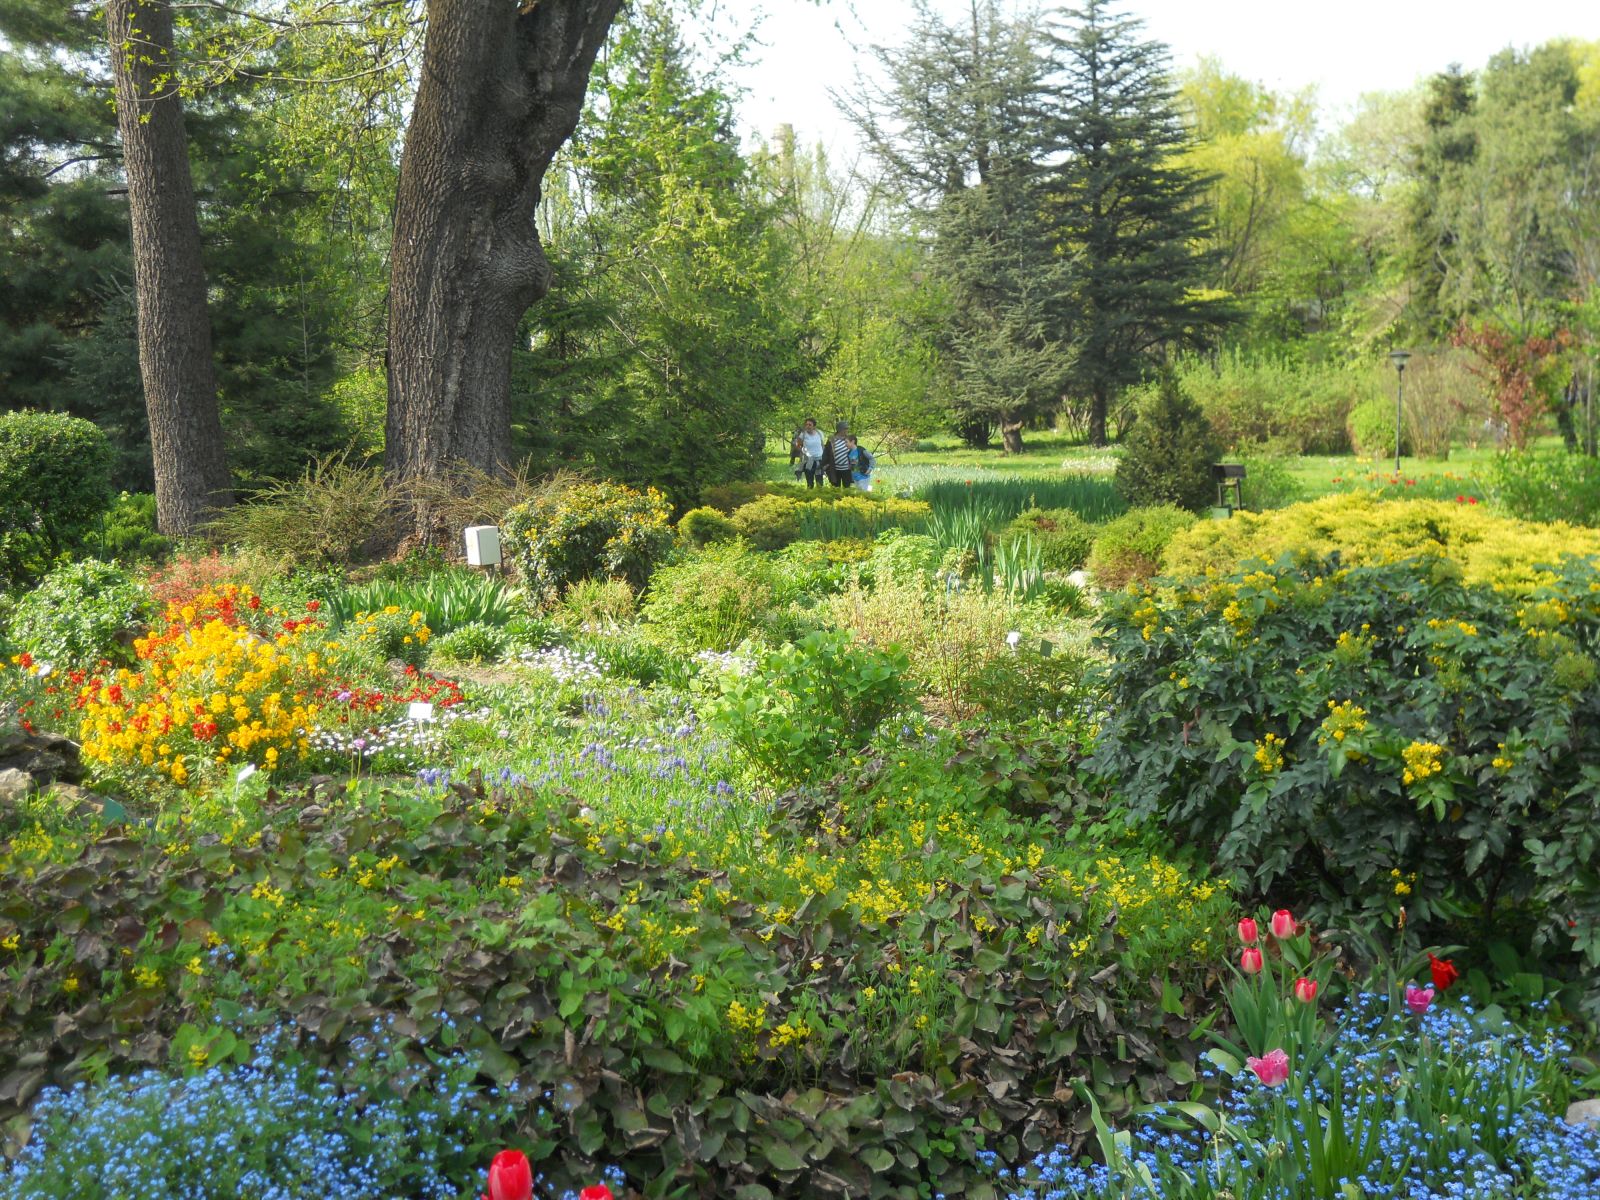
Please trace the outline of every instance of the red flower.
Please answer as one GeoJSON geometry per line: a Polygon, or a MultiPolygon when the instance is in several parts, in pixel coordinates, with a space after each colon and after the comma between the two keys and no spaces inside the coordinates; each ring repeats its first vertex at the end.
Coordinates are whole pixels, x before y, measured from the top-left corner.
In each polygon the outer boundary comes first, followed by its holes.
{"type": "Polygon", "coordinates": [[[1296,924],[1289,910],[1281,909],[1274,912],[1271,919],[1271,930],[1274,937],[1282,940],[1286,940],[1296,935],[1296,924]]]}
{"type": "Polygon", "coordinates": [[[1475,505],[1479,503],[1478,497],[1473,496],[1469,496],[1467,501],[1469,505],[1475,505]]]}
{"type": "Polygon", "coordinates": [[[532,1176],[529,1162],[523,1151],[507,1150],[498,1153],[491,1162],[488,1174],[488,1200],[530,1200],[532,1193],[532,1176]]]}
{"type": "Polygon", "coordinates": [[[1296,980],[1292,989],[1294,998],[1302,1003],[1309,1004],[1314,1003],[1318,992],[1318,983],[1314,980],[1302,977],[1296,980]]]}
{"type": "Polygon", "coordinates": [[[579,1200],[613,1200],[612,1192],[603,1183],[581,1189],[579,1193],[579,1200]]]}
{"type": "Polygon", "coordinates": [[[320,601],[316,599],[312,599],[307,602],[307,610],[314,613],[320,610],[320,601]]]}
{"type": "Polygon", "coordinates": [[[25,651],[20,654],[18,661],[20,666],[25,669],[31,669],[35,663],[30,653],[25,651]]]}
{"type": "Polygon", "coordinates": [[[252,595],[249,600],[248,605],[250,609],[256,610],[260,609],[261,601],[259,596],[252,595]]]}
{"type": "Polygon", "coordinates": [[[1250,975],[1259,974],[1263,968],[1263,956],[1261,950],[1255,947],[1247,947],[1241,952],[1240,967],[1243,972],[1250,975]]]}
{"type": "Polygon", "coordinates": [[[1451,985],[1459,979],[1460,973],[1451,959],[1438,959],[1430,951],[1428,955],[1432,978],[1435,988],[1441,992],[1448,990],[1451,985]]]}
{"type": "Polygon", "coordinates": [[[1459,504],[1465,503],[1466,499],[1464,495],[1457,494],[1456,501],[1459,504]]]}
{"type": "Polygon", "coordinates": [[[1238,922],[1238,933],[1242,944],[1249,945],[1256,943],[1258,936],[1258,929],[1257,922],[1252,918],[1247,917],[1238,922]]]}

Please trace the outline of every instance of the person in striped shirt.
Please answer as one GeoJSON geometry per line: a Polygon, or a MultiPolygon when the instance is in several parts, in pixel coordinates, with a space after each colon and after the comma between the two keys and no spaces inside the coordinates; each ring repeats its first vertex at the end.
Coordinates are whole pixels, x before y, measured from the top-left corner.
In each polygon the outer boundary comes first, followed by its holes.
{"type": "Polygon", "coordinates": [[[828,473],[828,482],[834,487],[849,487],[852,482],[851,448],[849,442],[847,423],[843,421],[838,421],[835,432],[826,448],[826,462],[828,473]]]}

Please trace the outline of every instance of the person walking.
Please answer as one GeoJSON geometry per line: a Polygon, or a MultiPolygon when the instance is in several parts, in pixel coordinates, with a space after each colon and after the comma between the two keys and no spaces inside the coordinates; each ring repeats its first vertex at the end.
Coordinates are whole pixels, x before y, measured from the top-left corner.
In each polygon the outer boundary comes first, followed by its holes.
{"type": "Polygon", "coordinates": [[[798,450],[802,473],[809,489],[821,486],[824,473],[824,440],[814,418],[808,417],[796,437],[795,446],[798,450]]]}
{"type": "Polygon", "coordinates": [[[875,467],[875,457],[860,444],[856,436],[852,435],[847,439],[851,449],[852,482],[857,489],[869,493],[872,489],[871,475],[875,467]]]}
{"type": "Polygon", "coordinates": [[[827,450],[828,482],[833,486],[842,488],[850,485],[852,481],[851,452],[850,440],[846,421],[838,421],[835,433],[828,443],[827,450]]]}

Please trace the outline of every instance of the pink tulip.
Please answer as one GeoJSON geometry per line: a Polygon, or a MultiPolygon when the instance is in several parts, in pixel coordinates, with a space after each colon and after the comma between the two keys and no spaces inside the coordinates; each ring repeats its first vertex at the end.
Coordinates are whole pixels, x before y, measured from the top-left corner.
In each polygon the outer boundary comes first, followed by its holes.
{"type": "Polygon", "coordinates": [[[1296,931],[1296,924],[1289,910],[1281,909],[1273,913],[1271,920],[1271,930],[1274,937],[1281,940],[1286,940],[1294,936],[1296,931]]]}
{"type": "Polygon", "coordinates": [[[1428,1010],[1434,998],[1435,992],[1433,987],[1421,988],[1408,983],[1405,990],[1405,1002],[1412,1012],[1420,1016],[1428,1010]]]}
{"type": "Polygon", "coordinates": [[[1238,922],[1238,932],[1241,942],[1245,945],[1252,945],[1256,943],[1259,937],[1257,922],[1252,918],[1247,917],[1238,922]]]}
{"type": "Polygon", "coordinates": [[[1318,991],[1319,984],[1314,980],[1302,977],[1296,980],[1292,989],[1294,998],[1304,1004],[1314,1004],[1318,991]]]}
{"type": "Polygon", "coordinates": [[[1260,949],[1253,947],[1247,947],[1242,951],[1240,963],[1241,970],[1248,975],[1257,975],[1263,970],[1263,957],[1260,949]]]}
{"type": "Polygon", "coordinates": [[[1264,1085],[1271,1087],[1279,1086],[1287,1080],[1289,1072],[1289,1060],[1286,1051],[1280,1048],[1268,1052],[1264,1057],[1247,1057],[1246,1065],[1264,1085]]]}

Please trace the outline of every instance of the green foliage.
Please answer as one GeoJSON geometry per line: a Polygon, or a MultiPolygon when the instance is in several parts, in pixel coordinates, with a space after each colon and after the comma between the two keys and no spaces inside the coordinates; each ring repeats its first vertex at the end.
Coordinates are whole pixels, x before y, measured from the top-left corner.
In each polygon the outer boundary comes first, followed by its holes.
{"type": "Polygon", "coordinates": [[[768,654],[751,674],[727,676],[710,720],[749,761],[776,783],[797,783],[825,779],[831,772],[829,765],[835,755],[860,747],[871,737],[880,722],[904,700],[905,655],[858,645],[846,634],[817,632],[768,654]]]}
{"type": "Polygon", "coordinates": [[[663,495],[653,487],[642,492],[618,483],[580,481],[512,508],[501,523],[506,558],[515,568],[526,586],[546,603],[553,603],[568,585],[589,577],[606,576],[624,579],[638,589],[643,587],[653,569],[671,550],[670,511],[663,495]]]}
{"type": "Polygon", "coordinates": [[[940,544],[929,535],[907,533],[897,528],[891,528],[878,535],[863,570],[872,580],[914,579],[928,576],[938,568],[942,554],[940,544]]]}
{"type": "Polygon", "coordinates": [[[1535,521],[1562,521],[1589,526],[1600,526],[1600,460],[1582,455],[1511,451],[1499,455],[1491,466],[1489,481],[1496,507],[1518,518],[1535,521]]]}
{"type": "Polygon", "coordinates": [[[1246,454],[1241,461],[1247,472],[1241,486],[1246,510],[1261,511],[1283,508],[1305,500],[1306,488],[1295,475],[1285,458],[1264,454],[1246,454]]]}
{"type": "Polygon", "coordinates": [[[740,506],[732,515],[731,522],[738,535],[757,549],[775,551],[801,538],[800,516],[801,503],[787,496],[767,495],[740,506]]]}
{"type": "Polygon", "coordinates": [[[1571,562],[1526,596],[1463,583],[1449,565],[1428,562],[1345,568],[1330,563],[1231,574],[1191,590],[1150,590],[1109,600],[1101,645],[1109,660],[1107,716],[1093,766],[1113,781],[1133,821],[1158,821],[1260,895],[1303,900],[1329,920],[1392,924],[1402,903],[1424,938],[1465,920],[1475,941],[1503,921],[1558,955],[1578,955],[1592,974],[1600,958],[1600,883],[1590,866],[1600,808],[1600,763],[1589,731],[1600,716],[1600,608],[1593,602],[1600,578],[1593,563],[1571,562]]]}
{"type": "Polygon", "coordinates": [[[1165,374],[1154,401],[1141,411],[1117,465],[1115,480],[1118,493],[1134,508],[1169,504],[1195,512],[1216,503],[1216,484],[1211,470],[1221,457],[1221,446],[1197,404],[1184,392],[1175,374],[1165,374]]]}
{"type": "MultiPolygon", "coordinates": [[[[1395,456],[1395,443],[1397,415],[1395,402],[1379,398],[1373,398],[1361,402],[1351,409],[1347,425],[1351,446],[1358,457],[1376,460],[1391,459],[1395,456]]],[[[1411,446],[1402,428],[1401,455],[1411,454],[1411,446]]]]}
{"type": "Polygon", "coordinates": [[[1009,521],[1028,509],[1069,509],[1087,521],[1100,523],[1126,511],[1127,506],[1118,493],[1111,478],[1084,474],[1069,474],[1061,477],[1036,480],[1005,476],[970,479],[934,478],[917,487],[913,496],[928,503],[934,512],[976,504],[993,508],[999,515],[996,525],[1009,521]]]}
{"type": "Polygon", "coordinates": [[[1114,590],[1123,588],[1131,582],[1150,578],[1161,569],[1164,553],[1168,545],[1178,534],[1196,523],[1192,513],[1169,505],[1131,511],[1104,526],[1096,538],[1088,565],[1089,569],[1103,588],[1114,590]]]}
{"type": "MultiPolygon", "coordinates": [[[[325,618],[336,628],[349,622],[359,611],[379,611],[392,605],[406,612],[421,611],[425,623],[438,635],[474,622],[502,627],[519,611],[519,595],[499,578],[474,569],[451,568],[409,578],[375,578],[362,584],[342,585],[338,577],[314,575],[307,579],[305,597],[293,597],[301,602],[282,605],[297,612],[308,598],[322,600],[325,618]]],[[[275,594],[268,598],[280,602],[275,594]]]]}
{"type": "Polygon", "coordinates": [[[299,479],[272,482],[247,500],[221,512],[210,522],[207,532],[215,540],[252,551],[284,570],[299,566],[323,567],[362,561],[365,548],[379,536],[392,518],[395,499],[380,469],[353,464],[343,455],[309,464],[299,479]]]}
{"type": "Polygon", "coordinates": [[[1174,367],[1183,388],[1199,405],[1226,450],[1247,454],[1252,443],[1275,442],[1301,454],[1340,454],[1350,449],[1347,421],[1351,409],[1362,400],[1383,398],[1385,385],[1394,383],[1380,368],[1307,363],[1248,356],[1237,351],[1216,356],[1182,356],[1174,367]]]}
{"type": "Polygon", "coordinates": [[[707,487],[701,492],[703,505],[728,516],[744,505],[761,497],[772,494],[797,494],[804,489],[790,489],[786,492],[782,485],[775,485],[757,481],[736,481],[707,487]]]}
{"type": "Polygon", "coordinates": [[[18,599],[9,622],[9,638],[17,647],[63,671],[73,668],[91,668],[103,659],[119,663],[131,662],[131,643],[151,611],[147,593],[121,567],[87,558],[59,566],[49,573],[38,586],[18,599]]]}
{"type": "Polygon", "coordinates": [[[626,580],[611,578],[590,578],[575,582],[568,587],[553,615],[559,624],[593,633],[616,632],[634,619],[638,610],[638,594],[626,580]]]}
{"type": "Polygon", "coordinates": [[[98,530],[89,540],[95,546],[100,557],[125,562],[153,562],[166,558],[173,550],[173,541],[157,533],[155,497],[153,493],[132,494],[122,491],[102,519],[98,530]]]}
{"type": "Polygon", "coordinates": [[[356,651],[365,656],[372,667],[381,668],[395,661],[414,668],[422,666],[428,658],[431,633],[419,610],[404,610],[392,604],[383,608],[370,611],[358,611],[348,625],[344,635],[353,641],[356,651]]]}
{"type": "Polygon", "coordinates": [[[90,422],[58,413],[0,412],[0,578],[18,580],[41,571],[52,557],[82,541],[111,502],[112,449],[104,433],[90,422]]]}
{"type": "Polygon", "coordinates": [[[739,535],[737,527],[718,509],[707,506],[693,509],[683,514],[678,523],[678,535],[691,547],[699,549],[717,543],[730,541],[739,535]]]}
{"type": "Polygon", "coordinates": [[[1006,530],[1006,537],[1014,539],[1028,536],[1038,548],[1043,565],[1052,570],[1072,572],[1084,566],[1092,548],[1095,536],[1093,528],[1071,509],[1035,509],[1024,510],[1006,530]]]}
{"type": "Polygon", "coordinates": [[[775,601],[774,566],[769,558],[738,542],[715,545],[678,563],[660,568],[653,577],[643,610],[652,637],[683,653],[705,650],[729,650],[762,628],[775,601]]]}
{"type": "Polygon", "coordinates": [[[502,628],[482,622],[473,621],[461,625],[431,641],[432,660],[442,664],[474,664],[497,661],[503,654],[506,642],[505,632],[502,628]]]}

